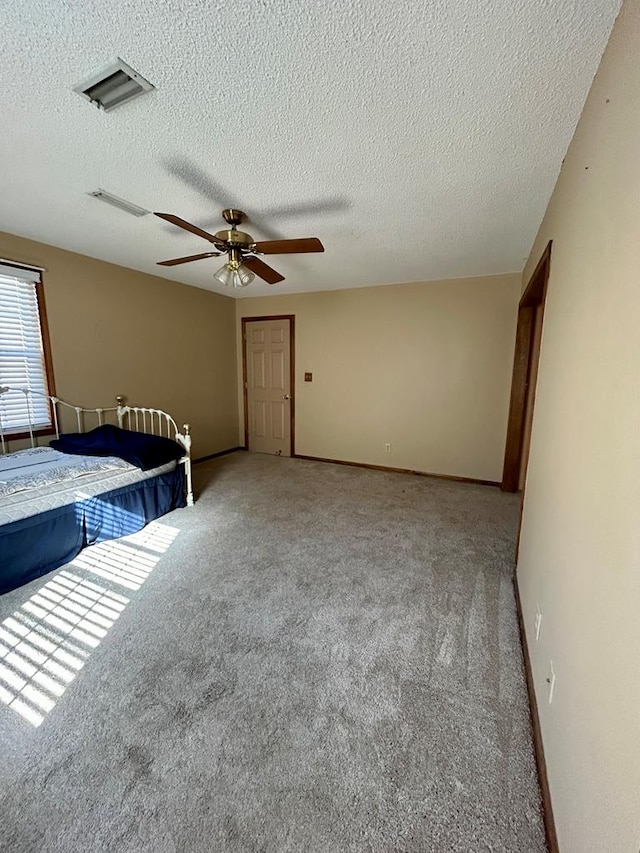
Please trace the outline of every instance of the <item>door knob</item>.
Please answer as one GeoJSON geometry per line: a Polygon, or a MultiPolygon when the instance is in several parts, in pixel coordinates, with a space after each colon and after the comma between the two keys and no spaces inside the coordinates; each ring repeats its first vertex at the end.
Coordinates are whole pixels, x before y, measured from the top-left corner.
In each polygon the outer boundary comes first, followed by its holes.
{"type": "Polygon", "coordinates": [[[283,394],[283,399],[287,400],[291,399],[291,396],[289,394],[285,394],[284,396],[283,394]]]}

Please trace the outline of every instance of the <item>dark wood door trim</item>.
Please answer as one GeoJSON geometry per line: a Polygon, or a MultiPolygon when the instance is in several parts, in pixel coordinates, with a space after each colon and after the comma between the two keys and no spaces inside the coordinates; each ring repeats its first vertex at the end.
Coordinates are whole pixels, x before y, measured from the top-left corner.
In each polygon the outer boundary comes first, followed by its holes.
{"type": "Polygon", "coordinates": [[[512,382],[502,482],[502,490],[513,492],[518,490],[523,443],[531,351],[535,313],[535,308],[520,306],[518,316],[512,382]]]}
{"type": "Polygon", "coordinates": [[[273,320],[289,320],[290,352],[290,384],[291,390],[290,413],[290,453],[291,457],[295,456],[295,315],[281,315],[255,316],[241,318],[242,346],[242,372],[243,394],[244,424],[244,449],[249,450],[248,419],[247,383],[246,342],[246,325],[250,322],[261,322],[273,320]]]}
{"type": "Polygon", "coordinates": [[[530,381],[534,367],[532,358],[534,321],[539,305],[543,313],[546,296],[550,266],[551,249],[552,245],[550,240],[534,271],[521,298],[519,305],[510,403],[508,419],[502,482],[502,490],[513,492],[518,491],[522,458],[527,404],[531,395],[535,395],[535,390],[530,381]]]}

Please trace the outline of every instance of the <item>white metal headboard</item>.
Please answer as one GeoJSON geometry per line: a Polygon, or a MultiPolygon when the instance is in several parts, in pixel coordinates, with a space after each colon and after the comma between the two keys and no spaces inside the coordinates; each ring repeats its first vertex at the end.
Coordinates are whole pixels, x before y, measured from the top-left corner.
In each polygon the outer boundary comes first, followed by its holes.
{"type": "MultiPolygon", "coordinates": [[[[0,386],[0,395],[7,393],[20,393],[24,395],[30,423],[25,427],[22,440],[28,440],[32,448],[36,448],[38,441],[37,429],[34,424],[32,397],[37,396],[48,400],[52,416],[52,425],[57,439],[60,435],[60,423],[65,412],[74,412],[78,432],[82,433],[106,423],[110,414],[114,414],[119,427],[149,434],[172,438],[184,448],[185,456],[179,461],[184,464],[187,492],[187,505],[192,506],[194,502],[192,487],[191,460],[191,432],[189,424],[184,424],[182,433],[172,416],[160,409],[140,407],[132,407],[125,404],[125,398],[120,395],[116,397],[116,406],[104,408],[87,408],[74,405],[53,396],[28,389],[0,386]]],[[[9,452],[9,443],[15,440],[15,436],[5,433],[0,421],[0,447],[2,455],[9,452]]]]}

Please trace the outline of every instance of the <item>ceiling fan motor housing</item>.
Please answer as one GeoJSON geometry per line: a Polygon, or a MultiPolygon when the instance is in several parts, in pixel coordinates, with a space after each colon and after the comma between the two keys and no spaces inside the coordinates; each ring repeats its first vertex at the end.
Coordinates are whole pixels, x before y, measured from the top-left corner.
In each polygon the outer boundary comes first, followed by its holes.
{"type": "Polygon", "coordinates": [[[253,245],[255,241],[251,235],[234,229],[232,230],[223,230],[215,233],[216,238],[225,242],[231,246],[236,246],[240,248],[246,249],[253,245]]]}

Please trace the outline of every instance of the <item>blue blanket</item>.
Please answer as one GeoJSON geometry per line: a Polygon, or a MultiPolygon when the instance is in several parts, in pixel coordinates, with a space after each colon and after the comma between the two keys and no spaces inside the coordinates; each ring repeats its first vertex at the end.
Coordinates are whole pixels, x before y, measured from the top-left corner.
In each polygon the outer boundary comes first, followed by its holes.
{"type": "Polygon", "coordinates": [[[164,437],[123,429],[110,424],[104,424],[86,433],[64,434],[50,442],[50,447],[65,453],[92,456],[115,456],[125,460],[143,470],[148,470],[181,458],[186,454],[184,448],[174,440],[164,437]]]}

